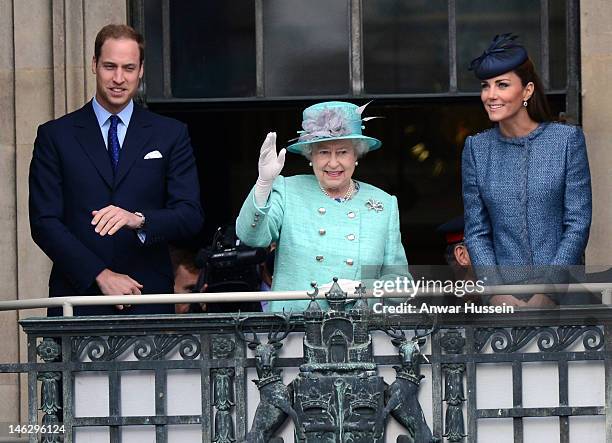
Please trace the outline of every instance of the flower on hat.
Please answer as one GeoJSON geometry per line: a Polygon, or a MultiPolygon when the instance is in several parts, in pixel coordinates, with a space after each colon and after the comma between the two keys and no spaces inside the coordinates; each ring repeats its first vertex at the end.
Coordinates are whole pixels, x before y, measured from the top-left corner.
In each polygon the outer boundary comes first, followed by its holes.
{"type": "Polygon", "coordinates": [[[345,139],[360,140],[365,148],[365,152],[379,148],[381,144],[380,140],[366,136],[362,134],[363,124],[374,117],[362,117],[362,113],[369,103],[358,107],[352,103],[335,101],[314,104],[303,111],[302,129],[297,132],[299,137],[289,140],[291,145],[286,148],[290,152],[304,154],[304,146],[335,139],[345,139]]]}
{"type": "Polygon", "coordinates": [[[303,129],[300,133],[299,141],[308,141],[321,138],[328,138],[349,135],[350,131],[347,118],[339,109],[333,108],[325,108],[313,118],[309,118],[303,121],[302,125],[303,129]]]}

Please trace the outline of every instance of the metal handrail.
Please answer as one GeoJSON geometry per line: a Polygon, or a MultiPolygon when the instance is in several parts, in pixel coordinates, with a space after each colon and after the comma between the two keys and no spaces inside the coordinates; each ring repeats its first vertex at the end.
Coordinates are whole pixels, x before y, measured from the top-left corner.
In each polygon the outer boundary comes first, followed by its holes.
{"type": "MultiPolygon", "coordinates": [[[[41,308],[62,307],[64,316],[69,317],[73,316],[73,306],[114,305],[201,303],[244,302],[286,300],[302,300],[311,298],[306,291],[268,291],[266,292],[236,292],[214,293],[170,294],[116,295],[108,295],[103,297],[91,296],[72,296],[4,301],[0,301],[0,311],[32,309],[41,308]]],[[[543,293],[599,293],[609,298],[612,293],[612,283],[605,283],[565,284],[561,285],[547,284],[486,286],[482,292],[474,292],[479,295],[543,293]]],[[[382,296],[375,296],[372,290],[366,290],[365,298],[410,298],[445,296],[450,295],[442,291],[432,290],[420,290],[415,293],[411,291],[385,291],[382,296]]],[[[319,293],[318,298],[324,299],[323,293],[319,293]]]]}

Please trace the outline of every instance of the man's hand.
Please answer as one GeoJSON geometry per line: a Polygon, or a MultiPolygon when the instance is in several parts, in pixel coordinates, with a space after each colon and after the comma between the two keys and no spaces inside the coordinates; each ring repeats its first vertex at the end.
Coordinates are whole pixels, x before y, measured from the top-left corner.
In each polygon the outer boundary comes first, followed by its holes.
{"type": "MultiPolygon", "coordinates": [[[[96,278],[96,282],[104,295],[141,295],[141,290],[144,286],[127,275],[116,273],[108,269],[104,269],[96,278]]],[[[116,305],[117,309],[121,310],[123,309],[123,305],[116,305]]]]}
{"type": "MultiPolygon", "coordinates": [[[[175,304],[175,313],[178,314],[182,314],[189,313],[190,311],[191,304],[189,303],[183,303],[181,304],[175,304]]],[[[206,312],[207,308],[207,307],[206,303],[200,303],[200,307],[202,311],[202,312],[206,312]]],[[[200,290],[195,292],[206,292],[207,288],[208,288],[208,284],[204,284],[204,285],[200,290]]],[[[175,293],[185,293],[182,291],[177,291],[177,287],[175,282],[175,293]]]]}
{"type": "Polygon", "coordinates": [[[110,205],[101,209],[92,211],[92,219],[91,224],[95,226],[95,231],[102,236],[107,234],[112,235],[124,226],[133,230],[138,229],[141,225],[143,219],[139,216],[114,205],[110,205]]]}
{"type": "Polygon", "coordinates": [[[511,295],[495,295],[491,297],[490,302],[491,305],[497,306],[508,305],[506,306],[524,307],[528,304],[524,301],[511,295]]]}
{"type": "Polygon", "coordinates": [[[175,313],[178,314],[185,314],[190,312],[190,304],[188,303],[184,303],[180,304],[175,304],[175,313]]]}
{"type": "Polygon", "coordinates": [[[550,308],[556,307],[557,305],[548,295],[539,293],[535,293],[527,302],[527,306],[533,307],[550,308]]]}

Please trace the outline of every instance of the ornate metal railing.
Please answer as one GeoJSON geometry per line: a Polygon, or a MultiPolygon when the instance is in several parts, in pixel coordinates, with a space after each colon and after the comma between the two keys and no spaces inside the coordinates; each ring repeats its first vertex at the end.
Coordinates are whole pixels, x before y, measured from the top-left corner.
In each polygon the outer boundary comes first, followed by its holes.
{"type": "Polygon", "coordinates": [[[440,314],[435,317],[425,314],[375,314],[364,304],[346,310],[331,299],[331,312],[307,311],[284,316],[261,313],[246,314],[31,318],[19,322],[27,335],[28,363],[0,365],[0,372],[28,373],[29,425],[63,426],[61,433],[29,434],[29,442],[72,442],[81,428],[107,427],[111,443],[121,441],[122,429],[138,426],[155,427],[150,441],[167,442],[169,430],[178,425],[198,426],[202,442],[271,441],[281,421],[297,423],[295,436],[310,442],[345,441],[349,433],[354,441],[414,441],[477,442],[480,423],[493,419],[511,419],[513,442],[524,441],[524,421],[532,417],[557,417],[559,434],[550,436],[551,441],[569,442],[573,416],[605,416],[604,441],[612,441],[611,336],[612,309],[608,306],[524,310],[508,314],[440,314]],[[523,365],[544,361],[555,365],[558,376],[558,405],[523,408],[523,365]],[[478,374],[483,365],[510,365],[512,404],[501,408],[480,408],[477,400],[478,374]],[[200,412],[181,415],[167,413],[168,373],[175,370],[198,371],[200,412]],[[603,364],[603,401],[579,406],[571,403],[569,368],[575,361],[603,364]],[[153,414],[123,415],[121,375],[132,371],[147,371],[154,376],[153,414]],[[107,379],[108,413],[103,416],[84,416],[75,412],[75,381],[83,373],[103,373],[107,379]],[[427,413],[427,423],[419,423],[419,400],[430,395],[431,413],[427,413]],[[376,370],[395,366],[395,381],[389,385],[377,378],[376,370]],[[398,432],[378,433],[390,419],[387,412],[404,427],[398,432]],[[256,374],[259,395],[246,389],[256,374]],[[419,396],[420,369],[427,374],[419,396]],[[292,378],[285,372],[300,367],[300,375],[292,378]],[[265,409],[264,413],[253,412],[254,403],[265,409]],[[430,440],[418,440],[426,435],[430,428],[433,436],[430,440]],[[422,336],[420,349],[414,335],[422,336]],[[370,380],[365,389],[360,380],[370,380]],[[328,387],[314,390],[312,384],[328,387]],[[256,418],[251,428],[249,416],[256,418]],[[404,400],[393,404],[394,397],[404,400]]]}

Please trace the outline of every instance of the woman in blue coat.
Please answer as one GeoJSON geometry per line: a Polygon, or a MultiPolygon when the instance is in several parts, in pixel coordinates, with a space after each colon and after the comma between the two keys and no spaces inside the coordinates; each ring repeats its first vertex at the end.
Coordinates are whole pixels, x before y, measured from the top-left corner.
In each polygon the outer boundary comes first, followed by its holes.
{"type": "MultiPolygon", "coordinates": [[[[470,67],[481,81],[481,99],[489,118],[496,125],[491,129],[467,139],[463,153],[462,170],[466,241],[473,266],[493,284],[543,282],[564,283],[564,271],[570,266],[582,264],[591,221],[591,184],[584,135],[580,128],[550,121],[549,112],[544,90],[524,47],[515,42],[515,36],[506,34],[495,38],[490,46],[470,67]]],[[[491,304],[546,306],[556,303],[552,297],[542,294],[523,297],[498,295],[491,298],[491,304]]]]}
{"type": "MultiPolygon", "coordinates": [[[[272,290],[308,290],[313,280],[321,286],[331,282],[334,276],[345,282],[343,289],[352,293],[358,281],[401,275],[409,276],[406,256],[401,240],[397,199],[378,188],[352,179],[359,159],[367,152],[380,148],[380,140],[362,135],[362,126],[365,120],[361,116],[364,108],[346,102],[324,102],[309,107],[303,113],[302,131],[298,141],[287,148],[291,152],[303,155],[310,161],[314,174],[285,177],[279,175],[284,164],[286,149],[276,153],[276,133],[269,133],[261,148],[258,180],[243,205],[236,223],[236,231],[239,238],[248,246],[265,247],[275,242],[277,246],[272,290]]],[[[309,301],[272,301],[266,308],[271,311],[306,309],[309,301]]]]}

